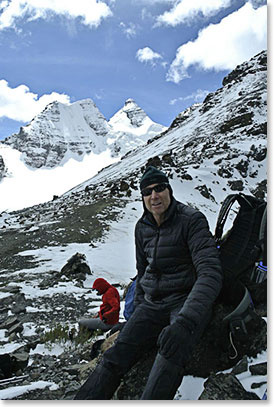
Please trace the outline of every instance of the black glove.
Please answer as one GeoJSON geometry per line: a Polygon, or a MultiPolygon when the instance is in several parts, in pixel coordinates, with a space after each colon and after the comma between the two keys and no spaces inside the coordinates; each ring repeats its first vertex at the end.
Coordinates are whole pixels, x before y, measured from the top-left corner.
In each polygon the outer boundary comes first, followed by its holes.
{"type": "Polygon", "coordinates": [[[182,345],[187,348],[191,341],[191,332],[188,327],[180,323],[176,322],[168,326],[163,329],[158,338],[157,344],[159,347],[159,353],[167,359],[171,357],[179,350],[182,345]]]}

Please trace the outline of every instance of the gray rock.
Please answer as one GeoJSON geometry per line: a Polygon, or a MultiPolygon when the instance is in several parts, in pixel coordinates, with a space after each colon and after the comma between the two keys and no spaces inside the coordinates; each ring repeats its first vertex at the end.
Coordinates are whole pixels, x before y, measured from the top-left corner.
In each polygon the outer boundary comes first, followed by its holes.
{"type": "Polygon", "coordinates": [[[16,304],[13,306],[11,311],[15,314],[21,314],[26,312],[26,305],[24,304],[19,304],[21,303],[17,304],[16,304]]]}
{"type": "Polygon", "coordinates": [[[61,275],[65,275],[65,276],[70,278],[71,279],[75,278],[82,281],[86,279],[86,275],[91,275],[93,274],[90,269],[86,261],[86,257],[85,255],[80,253],[77,253],[72,256],[61,270],[61,275]]]}
{"type": "Polygon", "coordinates": [[[29,359],[29,354],[26,352],[18,352],[16,351],[11,354],[12,371],[15,372],[20,371],[18,370],[23,370],[27,367],[29,359]]]}
{"type": "Polygon", "coordinates": [[[232,374],[225,374],[221,373],[219,374],[210,376],[204,384],[205,388],[198,400],[258,400],[259,398],[256,394],[251,392],[247,392],[243,387],[237,378],[232,374]]]}
{"type": "Polygon", "coordinates": [[[251,386],[252,389],[256,389],[262,386],[263,385],[267,384],[267,382],[265,381],[257,383],[252,383],[251,386]]]}
{"type": "Polygon", "coordinates": [[[6,167],[2,156],[0,156],[0,181],[4,178],[7,172],[7,168],[6,167]]]}
{"type": "Polygon", "coordinates": [[[10,316],[9,318],[0,325],[0,329],[9,329],[13,326],[19,323],[19,321],[17,317],[15,316],[10,316]]]}
{"type": "Polygon", "coordinates": [[[20,289],[20,287],[16,286],[8,286],[4,287],[1,287],[1,292],[5,292],[12,293],[12,294],[19,293],[20,289]]]}
{"type": "Polygon", "coordinates": [[[267,363],[265,362],[263,363],[261,363],[253,365],[250,366],[249,369],[252,375],[266,375],[267,373],[267,363]]]}
{"type": "Polygon", "coordinates": [[[21,322],[18,322],[18,323],[11,326],[8,330],[8,335],[10,336],[14,334],[23,332],[23,326],[21,322]]]}
{"type": "Polygon", "coordinates": [[[235,375],[241,374],[242,373],[248,371],[248,363],[247,356],[245,355],[242,360],[238,362],[236,366],[234,367],[233,368],[231,373],[235,375]]]}
{"type": "Polygon", "coordinates": [[[11,359],[10,354],[4,353],[6,354],[0,354],[0,380],[2,380],[11,377],[12,372],[11,359]]]}

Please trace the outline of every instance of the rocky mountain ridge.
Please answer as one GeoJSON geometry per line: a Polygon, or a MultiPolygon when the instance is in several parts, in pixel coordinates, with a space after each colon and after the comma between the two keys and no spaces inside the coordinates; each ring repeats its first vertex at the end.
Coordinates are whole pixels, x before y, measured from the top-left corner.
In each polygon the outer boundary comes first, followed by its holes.
{"type": "MultiPolygon", "coordinates": [[[[52,102],[26,126],[20,128],[20,132],[4,139],[0,144],[8,145],[21,152],[23,161],[32,168],[52,168],[64,164],[70,157],[78,160],[87,154],[92,153],[99,154],[109,148],[113,156],[119,156],[146,142],[151,137],[166,129],[165,127],[152,121],[133,99],[128,99],[123,106],[108,122],[91,99],[84,99],[68,105],[58,102],[52,102]]],[[[2,177],[5,175],[2,170],[2,177]]]]}
{"type": "MultiPolygon", "coordinates": [[[[29,376],[23,379],[26,386],[43,379],[46,388],[21,395],[17,399],[71,399],[88,373],[97,363],[97,359],[91,360],[90,353],[95,337],[76,347],[69,338],[56,344],[61,347],[59,354],[50,355],[45,352],[41,338],[43,333],[54,328],[61,321],[71,332],[81,315],[95,313],[99,302],[89,290],[92,281],[98,277],[105,277],[117,286],[122,298],[125,287],[135,273],[134,248],[134,226],[142,211],[142,203],[139,191],[139,179],[146,165],[153,164],[168,174],[176,199],[198,208],[206,215],[213,233],[221,202],[229,193],[242,192],[267,199],[267,111],[267,73],[266,52],[262,52],[237,68],[224,79],[224,86],[208,96],[203,103],[192,107],[177,116],[167,131],[148,140],[147,143],[124,155],[120,161],[102,170],[95,176],[53,200],[46,203],[10,213],[2,213],[0,217],[0,238],[1,246],[0,269],[0,294],[2,301],[0,312],[0,347],[15,360],[22,360],[21,368],[12,374],[29,376]],[[75,252],[84,253],[92,274],[77,278],[74,273],[64,275],[64,267],[75,252]],[[7,343],[16,350],[8,351],[7,343]]],[[[262,321],[252,329],[247,342],[242,345],[238,360],[231,361],[218,344],[220,325],[216,321],[211,328],[217,335],[208,334],[188,368],[188,374],[203,377],[210,377],[207,386],[207,391],[200,395],[201,399],[256,399],[254,393],[250,394],[238,386],[236,370],[221,377],[215,377],[215,373],[241,363],[241,372],[248,372],[247,359],[266,352],[266,326],[262,321]],[[222,393],[220,381],[225,384],[222,393]]],[[[144,355],[142,361],[129,373],[116,395],[116,399],[137,399],[151,365],[152,355],[144,355]]],[[[264,362],[261,372],[253,385],[263,388],[266,377],[266,366],[264,362]]],[[[266,306],[264,302],[256,306],[256,313],[266,319],[266,306]]],[[[221,308],[218,319],[228,310],[221,308]]]]}

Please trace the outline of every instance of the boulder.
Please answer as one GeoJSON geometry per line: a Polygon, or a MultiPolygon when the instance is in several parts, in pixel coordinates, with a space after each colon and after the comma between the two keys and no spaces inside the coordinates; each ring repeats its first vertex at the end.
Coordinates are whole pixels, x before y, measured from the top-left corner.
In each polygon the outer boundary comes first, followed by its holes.
{"type": "Polygon", "coordinates": [[[19,321],[17,317],[15,316],[12,316],[8,317],[5,321],[1,323],[0,328],[1,329],[9,329],[13,326],[19,323],[19,321]]]}
{"type": "Polygon", "coordinates": [[[11,360],[12,370],[13,372],[22,371],[27,367],[29,359],[29,353],[22,351],[16,351],[11,354],[11,360]]]}
{"type": "Polygon", "coordinates": [[[77,376],[80,380],[81,381],[85,381],[85,380],[87,376],[95,367],[98,361],[98,359],[94,359],[87,363],[82,364],[84,363],[73,365],[71,365],[64,369],[67,372],[71,375],[73,376],[77,376]]]}
{"type": "Polygon", "coordinates": [[[248,362],[246,354],[241,361],[237,363],[237,365],[233,367],[232,372],[232,374],[237,375],[248,371],[248,362]]]}
{"type": "Polygon", "coordinates": [[[14,334],[23,332],[24,328],[21,322],[19,322],[11,326],[8,330],[8,336],[10,336],[14,334]]]}
{"type": "Polygon", "coordinates": [[[19,349],[18,349],[11,353],[0,354],[0,380],[3,379],[9,378],[15,373],[23,371],[26,368],[28,364],[29,358],[29,353],[23,350],[19,349]]]}
{"type": "Polygon", "coordinates": [[[249,369],[252,375],[267,375],[267,363],[263,362],[264,363],[261,363],[253,365],[250,366],[249,369]]]}
{"type": "Polygon", "coordinates": [[[70,279],[75,279],[79,281],[82,281],[86,279],[86,275],[91,275],[93,274],[91,270],[86,261],[86,257],[85,255],[80,253],[77,253],[72,256],[61,270],[61,274],[64,275],[70,279]]]}
{"type": "Polygon", "coordinates": [[[219,373],[221,374],[216,374],[209,377],[204,384],[204,390],[198,400],[259,400],[259,397],[255,393],[251,392],[247,392],[243,387],[237,378],[231,373],[227,374],[219,373]]]}
{"type": "Polygon", "coordinates": [[[31,305],[31,301],[30,300],[26,300],[25,295],[22,293],[18,293],[13,297],[13,301],[14,300],[12,305],[11,308],[12,313],[17,314],[21,314],[26,312],[26,309],[27,305],[31,305]]]}
{"type": "Polygon", "coordinates": [[[11,358],[9,354],[5,353],[0,355],[0,380],[8,378],[10,378],[12,374],[11,358]]]}

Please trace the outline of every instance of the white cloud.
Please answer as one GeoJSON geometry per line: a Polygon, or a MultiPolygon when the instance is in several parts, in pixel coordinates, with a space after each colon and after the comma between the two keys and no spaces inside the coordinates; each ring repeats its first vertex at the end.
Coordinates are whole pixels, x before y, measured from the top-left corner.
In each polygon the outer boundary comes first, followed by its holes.
{"type": "Polygon", "coordinates": [[[28,21],[35,20],[41,18],[45,19],[49,18],[53,15],[61,15],[73,19],[80,18],[80,22],[85,25],[97,27],[101,22],[105,18],[113,14],[110,9],[104,2],[97,0],[78,0],[74,1],[62,0],[12,0],[8,1],[3,1],[0,6],[0,30],[11,27],[13,28],[17,28],[17,24],[25,17],[28,21]]]}
{"type": "Polygon", "coordinates": [[[25,122],[32,120],[34,116],[40,112],[50,103],[54,101],[58,101],[62,103],[68,104],[70,100],[68,96],[64,94],[60,94],[53,92],[50,94],[45,94],[38,98],[38,95],[31,92],[29,88],[25,85],[19,85],[18,87],[14,88],[9,87],[7,80],[0,80],[0,117],[6,117],[15,120],[25,122]]]}
{"type": "Polygon", "coordinates": [[[208,94],[210,92],[207,90],[197,89],[195,92],[185,97],[184,100],[194,100],[195,102],[199,102],[203,101],[208,94]]]}
{"type": "Polygon", "coordinates": [[[155,60],[156,60],[162,59],[162,57],[159,53],[155,52],[150,48],[148,47],[144,47],[146,48],[139,49],[136,54],[136,57],[140,62],[145,63],[150,63],[153,65],[155,65],[155,60]]]}
{"type": "Polygon", "coordinates": [[[197,89],[196,91],[189,95],[185,97],[180,97],[170,100],[169,104],[172,105],[174,105],[179,102],[188,100],[192,100],[195,102],[199,102],[203,101],[208,94],[210,92],[207,90],[197,89]]]}
{"type": "Polygon", "coordinates": [[[226,17],[218,24],[212,24],[200,31],[198,37],[195,41],[191,41],[178,48],[176,56],[169,69],[166,79],[173,82],[178,83],[183,79],[189,76],[187,70],[189,66],[194,65],[201,69],[208,70],[213,69],[217,71],[234,69],[235,66],[249,59],[253,56],[267,47],[267,6],[261,7],[255,10],[250,3],[246,3],[242,8],[226,17]]]}
{"type": "Polygon", "coordinates": [[[120,26],[123,32],[126,36],[129,39],[135,36],[136,35],[137,27],[134,23],[130,22],[129,24],[126,24],[122,22],[121,21],[120,26]]]}
{"type": "Polygon", "coordinates": [[[231,3],[231,0],[181,0],[176,2],[172,9],[157,17],[157,23],[160,24],[175,26],[181,23],[186,22],[194,18],[199,14],[202,14],[205,18],[213,15],[221,9],[229,7],[231,3]]]}

